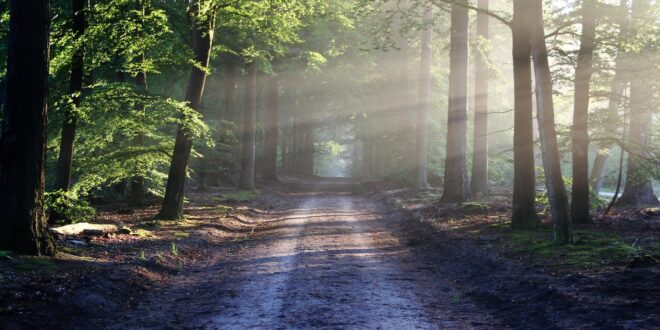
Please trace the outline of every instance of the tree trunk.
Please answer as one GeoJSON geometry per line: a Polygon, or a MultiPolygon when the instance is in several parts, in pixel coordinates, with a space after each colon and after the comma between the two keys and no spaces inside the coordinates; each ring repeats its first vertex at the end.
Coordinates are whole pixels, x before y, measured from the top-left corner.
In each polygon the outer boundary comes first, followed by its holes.
{"type": "Polygon", "coordinates": [[[224,89],[225,97],[224,101],[225,103],[225,114],[224,118],[229,121],[236,123],[238,122],[238,112],[236,99],[238,82],[239,76],[239,67],[237,61],[233,55],[229,55],[228,62],[225,71],[224,89]]]}
{"type": "Polygon", "coordinates": [[[443,196],[441,201],[447,203],[459,203],[464,201],[470,196],[467,169],[467,86],[468,64],[468,13],[465,0],[460,0],[451,6],[451,32],[450,63],[448,111],[447,140],[443,196]]]}
{"type": "Polygon", "coordinates": [[[245,87],[244,120],[243,128],[242,149],[241,174],[239,184],[239,188],[249,190],[254,189],[255,164],[256,150],[256,93],[257,71],[255,65],[250,65],[245,76],[245,87]]]}
{"type": "MultiPolygon", "coordinates": [[[[488,193],[488,92],[488,78],[487,50],[475,51],[475,90],[473,151],[472,166],[472,175],[470,183],[470,191],[473,196],[478,197],[488,193]]],[[[482,13],[477,13],[477,38],[486,41],[489,37],[489,15],[482,13]]],[[[487,11],[489,6],[488,0],[479,0],[478,4],[478,8],[487,11]]]]}
{"type": "MultiPolygon", "coordinates": [[[[185,187],[185,183],[187,176],[187,172],[193,141],[190,132],[183,126],[179,126],[177,133],[172,161],[170,167],[164,201],[157,218],[166,219],[180,219],[183,215],[183,207],[185,187]]],[[[207,67],[209,63],[212,41],[213,41],[214,19],[212,16],[205,24],[192,23],[192,38],[195,61],[205,67],[207,67]]],[[[206,79],[206,72],[195,66],[192,67],[190,75],[186,95],[186,99],[189,103],[190,107],[198,111],[200,110],[206,79]]],[[[197,7],[200,2],[195,2],[193,6],[197,7]]]]}
{"type": "Polygon", "coordinates": [[[558,242],[564,244],[573,242],[572,226],[569,209],[568,198],[561,171],[554,116],[553,92],[551,76],[547,52],[543,22],[543,0],[532,0],[531,4],[532,10],[530,14],[531,25],[531,40],[536,86],[537,116],[546,183],[547,192],[550,204],[550,211],[554,229],[554,239],[558,242]]]}
{"type": "Polygon", "coordinates": [[[588,165],[589,147],[588,116],[590,93],[590,87],[592,72],[593,52],[595,44],[595,0],[583,0],[582,11],[582,30],[578,60],[575,75],[573,127],[572,125],[572,170],[571,217],[573,222],[582,224],[590,222],[589,181],[589,169],[588,165]]]}
{"type": "MultiPolygon", "coordinates": [[[[620,60],[616,60],[615,76],[612,83],[609,99],[608,110],[604,132],[610,134],[617,131],[617,129],[621,124],[618,111],[620,106],[627,83],[623,77],[620,60]]],[[[595,158],[590,179],[593,184],[592,190],[597,194],[601,191],[605,177],[605,166],[610,154],[613,144],[612,142],[606,142],[598,146],[600,147],[595,158]]]]}
{"type": "Polygon", "coordinates": [[[47,221],[44,210],[44,182],[45,176],[44,165],[47,135],[47,108],[49,53],[50,7],[48,0],[12,0],[10,6],[9,47],[7,73],[7,92],[0,144],[0,230],[0,250],[7,250],[22,254],[37,255],[49,255],[55,253],[55,248],[47,228],[47,221]]]}
{"type": "Polygon", "coordinates": [[[264,180],[277,181],[277,160],[278,152],[279,130],[279,85],[277,77],[270,77],[268,81],[268,101],[267,120],[265,138],[265,150],[263,176],[264,180]]]}
{"type": "MultiPolygon", "coordinates": [[[[629,152],[626,181],[622,197],[618,200],[617,205],[637,207],[658,206],[660,202],[654,192],[651,178],[652,164],[644,158],[652,158],[649,148],[653,140],[654,129],[653,122],[653,86],[649,82],[653,77],[649,77],[649,69],[639,64],[651,56],[652,49],[645,45],[642,49],[632,54],[627,66],[630,71],[630,114],[629,139],[633,152],[629,152]]],[[[633,33],[637,32],[642,24],[647,24],[644,14],[648,12],[650,4],[648,0],[634,0],[632,6],[632,23],[633,33]]]]}
{"type": "Polygon", "coordinates": [[[416,161],[415,167],[416,177],[415,184],[418,189],[428,189],[427,168],[428,123],[428,119],[430,108],[431,68],[432,54],[430,46],[432,37],[433,25],[433,15],[432,6],[425,8],[424,21],[425,26],[422,32],[421,41],[420,76],[419,89],[419,105],[417,112],[415,157],[416,161]]]}
{"type": "Polygon", "coordinates": [[[512,220],[512,229],[516,230],[533,229],[541,224],[535,208],[535,201],[536,195],[535,178],[534,136],[531,67],[531,46],[529,42],[529,5],[528,0],[514,0],[514,12],[512,24],[513,49],[514,93],[514,178],[512,220]]]}
{"type": "MultiPolygon", "coordinates": [[[[63,123],[55,184],[55,189],[67,191],[70,189],[75,136],[76,136],[77,116],[74,109],[80,105],[83,84],[84,68],[84,50],[82,45],[79,44],[73,55],[71,65],[71,73],[69,83],[69,93],[72,101],[70,105],[65,105],[63,123]]],[[[81,38],[85,31],[85,0],[72,0],[72,25],[77,41],[81,38]]]]}
{"type": "MultiPolygon", "coordinates": [[[[616,132],[621,123],[619,112],[618,113],[627,83],[624,72],[624,59],[626,55],[621,45],[615,63],[615,75],[612,82],[611,87],[604,131],[605,134],[610,134],[616,132]]],[[[593,189],[596,194],[600,193],[605,177],[605,166],[610,154],[613,143],[608,141],[601,144],[597,153],[593,166],[590,180],[593,185],[593,189]]],[[[621,39],[625,40],[629,33],[629,27],[628,0],[620,0],[620,10],[621,21],[619,24],[619,34],[621,39]]]]}

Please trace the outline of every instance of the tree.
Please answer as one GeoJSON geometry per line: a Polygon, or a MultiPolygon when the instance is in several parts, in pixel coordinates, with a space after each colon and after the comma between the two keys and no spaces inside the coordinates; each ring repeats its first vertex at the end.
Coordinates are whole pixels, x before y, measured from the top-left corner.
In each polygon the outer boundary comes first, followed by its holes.
{"type": "Polygon", "coordinates": [[[424,28],[422,32],[421,41],[420,71],[419,90],[419,105],[417,109],[416,140],[415,152],[416,156],[415,170],[416,174],[416,187],[420,189],[425,189],[428,187],[427,172],[427,156],[428,134],[428,118],[430,106],[431,72],[432,51],[430,47],[432,36],[433,24],[433,14],[432,7],[428,6],[425,10],[424,17],[424,28]]]}
{"type": "Polygon", "coordinates": [[[279,129],[279,85],[277,76],[273,76],[268,78],[268,88],[267,115],[265,139],[265,151],[264,162],[263,179],[271,181],[277,181],[277,165],[278,151],[279,129]]]}
{"type": "Polygon", "coordinates": [[[245,78],[245,87],[244,118],[243,127],[241,172],[239,184],[239,188],[249,190],[254,189],[255,164],[256,142],[256,97],[257,69],[254,64],[249,64],[245,78]]]}
{"type": "MultiPolygon", "coordinates": [[[[640,65],[643,58],[649,58],[652,51],[648,45],[642,44],[639,49],[631,54],[631,61],[627,67],[630,75],[630,110],[629,139],[631,143],[628,161],[626,182],[623,194],[616,205],[640,207],[660,205],[658,198],[654,192],[650,173],[652,164],[647,160],[651,157],[648,149],[652,141],[653,127],[653,115],[652,111],[653,87],[649,81],[654,78],[648,75],[647,69],[640,65]]],[[[632,17],[633,28],[637,33],[646,22],[645,17],[650,5],[649,0],[634,0],[632,4],[632,17]]]]}
{"type": "Polygon", "coordinates": [[[552,82],[547,50],[545,42],[545,35],[543,23],[543,0],[532,0],[530,6],[530,36],[536,86],[537,117],[547,192],[550,203],[550,210],[554,231],[554,239],[560,243],[573,243],[572,225],[569,211],[568,198],[561,171],[554,116],[553,91],[552,82]]]}
{"type": "Polygon", "coordinates": [[[56,189],[68,191],[70,187],[74,149],[74,143],[76,136],[76,128],[78,120],[76,112],[76,108],[80,106],[84,74],[84,47],[80,42],[81,38],[85,32],[85,0],[71,0],[72,12],[72,25],[75,36],[74,41],[78,43],[77,48],[74,53],[71,62],[71,71],[69,83],[69,91],[71,102],[65,107],[64,114],[64,119],[62,128],[55,186],[56,189]]]}
{"type": "Polygon", "coordinates": [[[595,23],[595,0],[583,0],[582,11],[582,31],[575,75],[573,126],[571,132],[572,136],[573,160],[572,166],[573,174],[571,200],[571,217],[574,223],[590,223],[589,180],[589,168],[588,164],[589,152],[589,136],[588,125],[591,77],[596,28],[595,23]]]}
{"type": "MultiPolygon", "coordinates": [[[[627,81],[624,70],[624,59],[626,55],[623,49],[623,41],[629,34],[629,26],[628,0],[622,0],[620,3],[619,34],[617,38],[617,53],[614,65],[614,77],[611,83],[606,116],[604,126],[602,130],[604,134],[615,132],[620,125],[619,109],[622,103],[624,93],[627,85],[627,81]]],[[[595,194],[599,193],[605,179],[605,166],[612,148],[613,144],[612,140],[608,139],[599,145],[599,149],[594,161],[590,180],[593,184],[593,190],[595,194]]]]}
{"type": "Polygon", "coordinates": [[[441,201],[447,203],[462,202],[468,198],[470,194],[468,185],[467,164],[467,84],[468,62],[468,11],[466,7],[466,1],[462,0],[452,4],[451,9],[451,18],[449,95],[447,137],[444,184],[444,189],[441,201]]]}
{"type": "MultiPolygon", "coordinates": [[[[488,90],[489,86],[488,81],[488,66],[487,62],[488,52],[486,47],[478,48],[475,52],[475,67],[474,122],[474,136],[473,141],[472,174],[470,184],[470,191],[473,196],[478,197],[488,192],[488,90]]],[[[478,44],[488,40],[489,34],[489,16],[482,12],[477,13],[477,38],[478,44]]],[[[489,5],[488,0],[478,0],[478,8],[484,11],[488,11],[489,5]]]]}
{"type": "MultiPolygon", "coordinates": [[[[213,9],[209,9],[202,6],[202,0],[197,0],[192,3],[191,19],[194,21],[191,27],[194,57],[196,65],[191,70],[186,93],[186,99],[192,109],[200,110],[207,74],[205,68],[208,67],[213,39],[215,20],[215,13],[213,9]]],[[[193,143],[192,136],[185,124],[185,118],[184,122],[178,127],[172,160],[170,167],[164,200],[157,218],[166,219],[180,219],[183,215],[183,208],[185,185],[187,170],[193,143]]]]}
{"type": "Polygon", "coordinates": [[[529,16],[530,8],[528,0],[514,0],[513,5],[512,33],[513,41],[513,48],[512,52],[514,77],[514,180],[512,212],[512,228],[516,230],[535,228],[541,224],[535,208],[535,196],[536,198],[534,154],[533,119],[531,64],[531,50],[529,24],[529,16]]]}
{"type": "Polygon", "coordinates": [[[50,5],[48,0],[36,0],[32,1],[12,0],[10,10],[9,54],[8,59],[6,105],[3,118],[0,145],[0,249],[31,255],[53,254],[55,249],[47,229],[46,218],[44,211],[44,163],[46,147],[47,105],[49,54],[50,5]]]}

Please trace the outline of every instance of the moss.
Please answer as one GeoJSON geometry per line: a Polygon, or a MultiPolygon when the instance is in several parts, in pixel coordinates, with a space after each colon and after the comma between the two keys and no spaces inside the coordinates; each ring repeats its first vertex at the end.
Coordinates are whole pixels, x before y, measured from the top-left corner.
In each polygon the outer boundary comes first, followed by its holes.
{"type": "Polygon", "coordinates": [[[190,235],[190,233],[179,231],[173,233],[176,238],[188,238],[190,235]]]}
{"type": "Polygon", "coordinates": [[[259,197],[261,193],[257,190],[239,190],[237,191],[231,192],[219,195],[214,197],[214,201],[219,202],[246,202],[250,201],[259,197]]]}
{"type": "Polygon", "coordinates": [[[588,268],[606,265],[619,265],[627,263],[633,256],[643,253],[645,249],[634,247],[620,236],[614,233],[583,230],[575,232],[576,242],[570,245],[558,245],[552,241],[552,231],[548,228],[544,228],[534,231],[527,231],[507,232],[506,235],[510,242],[512,253],[523,254],[564,265],[580,268],[588,268]]]}
{"type": "Polygon", "coordinates": [[[145,229],[141,229],[141,228],[133,231],[132,235],[142,237],[153,237],[155,236],[153,232],[145,229]]]}

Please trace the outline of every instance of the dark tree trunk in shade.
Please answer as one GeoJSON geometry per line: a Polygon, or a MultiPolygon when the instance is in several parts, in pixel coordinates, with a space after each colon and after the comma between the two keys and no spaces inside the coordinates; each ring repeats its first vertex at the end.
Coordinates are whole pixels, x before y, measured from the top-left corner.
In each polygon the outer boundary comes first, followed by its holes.
{"type": "Polygon", "coordinates": [[[419,99],[417,111],[415,158],[415,186],[420,189],[428,189],[427,168],[428,123],[430,104],[431,74],[431,62],[433,57],[430,46],[432,37],[433,25],[433,16],[432,7],[425,8],[424,23],[427,24],[422,32],[421,41],[420,73],[419,88],[419,99]]]}
{"type": "MultiPolygon", "coordinates": [[[[617,206],[631,206],[635,207],[658,206],[660,202],[654,192],[653,188],[651,171],[656,170],[655,165],[647,160],[654,156],[648,151],[655,133],[654,126],[653,105],[653,86],[648,82],[652,79],[650,71],[640,64],[646,59],[651,58],[653,50],[647,46],[631,54],[627,67],[630,75],[630,112],[629,141],[631,152],[629,152],[626,175],[626,181],[623,194],[617,202],[617,206]]],[[[631,15],[631,31],[634,35],[646,21],[645,13],[649,12],[651,4],[648,0],[633,0],[631,15]]]]}
{"type": "MultiPolygon", "coordinates": [[[[619,115],[619,110],[627,84],[627,80],[624,73],[624,59],[626,55],[621,45],[615,63],[615,75],[611,84],[610,91],[609,100],[603,133],[610,134],[616,132],[621,125],[621,119],[619,115]]],[[[592,189],[597,194],[601,191],[605,178],[605,174],[606,163],[609,157],[613,144],[611,141],[606,141],[598,145],[598,151],[593,164],[590,181],[593,185],[592,189]]],[[[620,17],[622,17],[619,27],[619,34],[621,39],[625,44],[625,40],[629,33],[628,25],[629,25],[628,0],[622,0],[620,3],[620,17]]]]}
{"type": "Polygon", "coordinates": [[[256,97],[257,70],[254,65],[249,65],[245,79],[245,87],[244,118],[243,124],[242,147],[241,174],[239,184],[239,188],[249,190],[254,189],[256,146],[256,97]]]}
{"type": "MultiPolygon", "coordinates": [[[[164,200],[157,218],[164,219],[180,219],[183,215],[183,209],[185,186],[189,161],[193,142],[190,132],[185,127],[180,126],[177,133],[172,161],[170,167],[164,200]]],[[[208,66],[213,38],[214,21],[212,17],[209,21],[202,24],[192,24],[192,38],[195,61],[206,67],[208,66]]],[[[199,111],[201,106],[202,98],[206,81],[206,72],[195,66],[192,66],[186,93],[186,101],[188,101],[191,108],[199,111]]],[[[197,6],[198,2],[192,5],[197,6]]]]}
{"type": "MultiPolygon", "coordinates": [[[[472,174],[470,184],[470,191],[473,196],[478,197],[488,193],[488,101],[489,87],[488,80],[489,76],[487,58],[488,55],[487,50],[475,51],[475,89],[473,150],[472,165],[472,174]]],[[[489,36],[489,15],[482,13],[477,13],[477,38],[484,40],[488,40],[489,36]]],[[[478,8],[487,11],[489,6],[488,0],[479,0],[478,4],[478,8]]]]}
{"type": "MultiPolygon", "coordinates": [[[[71,71],[69,83],[69,93],[72,101],[70,105],[65,106],[59,153],[55,183],[55,189],[60,190],[68,191],[70,187],[76,130],[77,123],[78,119],[72,107],[78,107],[80,104],[83,85],[84,69],[84,46],[79,44],[73,55],[71,65],[71,71]]],[[[86,0],[72,0],[72,25],[77,41],[81,38],[85,31],[85,6],[86,0]]]]}
{"type": "Polygon", "coordinates": [[[7,67],[7,91],[0,143],[0,229],[0,250],[7,250],[22,254],[37,255],[49,255],[55,253],[55,248],[47,228],[47,221],[44,210],[44,185],[45,177],[44,164],[46,148],[49,53],[49,40],[50,8],[48,0],[12,0],[10,4],[10,18],[8,42],[9,49],[7,67]]]}
{"type": "Polygon", "coordinates": [[[264,180],[277,181],[277,164],[278,152],[279,130],[279,85],[277,77],[270,77],[268,81],[267,123],[265,129],[265,150],[263,170],[263,176],[264,180]]]}
{"type": "Polygon", "coordinates": [[[582,11],[582,32],[575,76],[573,125],[571,130],[572,140],[572,170],[571,219],[576,223],[590,223],[590,208],[589,195],[590,191],[589,178],[589,168],[588,163],[589,149],[588,115],[590,95],[590,87],[592,72],[593,52],[595,44],[595,0],[583,0],[582,11]]]}
{"type": "Polygon", "coordinates": [[[307,176],[314,176],[314,156],[315,152],[314,137],[314,133],[315,121],[311,113],[308,111],[304,113],[302,126],[303,130],[303,135],[302,139],[303,143],[302,152],[302,175],[307,176]]]}
{"type": "Polygon", "coordinates": [[[560,160],[555,126],[552,82],[547,50],[545,42],[545,34],[543,24],[543,0],[532,0],[531,5],[530,19],[532,24],[530,32],[536,87],[537,117],[542,153],[543,165],[545,173],[547,194],[550,204],[550,211],[553,224],[555,241],[564,244],[573,242],[573,234],[569,208],[569,202],[560,167],[560,160]]]}
{"type": "Polygon", "coordinates": [[[514,98],[514,177],[512,212],[512,229],[517,230],[531,229],[540,226],[540,221],[535,208],[536,191],[535,177],[534,136],[531,61],[531,46],[529,42],[529,26],[528,15],[529,9],[528,0],[515,0],[513,4],[514,10],[512,25],[513,48],[514,98]]]}
{"type": "Polygon", "coordinates": [[[465,0],[461,0],[451,6],[450,59],[449,90],[448,109],[447,140],[443,195],[441,201],[447,203],[459,203],[465,201],[470,196],[467,169],[467,87],[468,65],[468,28],[469,18],[465,0]]]}

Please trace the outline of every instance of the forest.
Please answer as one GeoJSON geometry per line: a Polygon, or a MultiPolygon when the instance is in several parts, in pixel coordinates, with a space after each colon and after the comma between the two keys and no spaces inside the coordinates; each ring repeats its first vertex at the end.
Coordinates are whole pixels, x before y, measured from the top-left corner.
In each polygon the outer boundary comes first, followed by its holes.
{"type": "Polygon", "coordinates": [[[656,329],[660,327],[660,1],[649,0],[0,0],[0,328],[7,329],[500,329],[656,329]]]}

